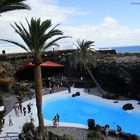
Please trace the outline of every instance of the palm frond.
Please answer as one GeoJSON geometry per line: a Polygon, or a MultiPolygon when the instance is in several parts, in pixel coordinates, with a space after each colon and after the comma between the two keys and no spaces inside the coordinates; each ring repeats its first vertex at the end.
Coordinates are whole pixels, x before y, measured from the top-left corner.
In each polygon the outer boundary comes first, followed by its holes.
{"type": "Polygon", "coordinates": [[[29,6],[23,2],[26,0],[1,0],[0,3],[0,13],[3,13],[9,11],[15,10],[26,9],[30,10],[31,9],[30,6],[29,6]]]}
{"type": "Polygon", "coordinates": [[[59,37],[51,41],[44,46],[44,50],[45,50],[51,46],[53,45],[58,46],[59,46],[56,42],[59,40],[66,38],[72,38],[69,36],[61,36],[63,37],[59,37]]]}
{"type": "Polygon", "coordinates": [[[47,29],[48,29],[52,26],[51,21],[52,20],[46,20],[42,22],[40,29],[42,33],[45,33],[47,29]]]}
{"type": "Polygon", "coordinates": [[[90,41],[82,40],[83,41],[78,40],[76,45],[75,45],[77,48],[75,52],[69,57],[70,61],[74,68],[81,67],[79,68],[84,68],[84,69],[88,66],[86,65],[91,65],[91,64],[96,62],[96,50],[93,48],[90,47],[94,46],[94,41],[90,41]]]}
{"type": "Polygon", "coordinates": [[[26,32],[28,32],[23,26],[22,24],[21,26],[21,22],[19,26],[16,22],[15,24],[15,28],[13,25],[11,25],[15,31],[22,39],[28,46],[30,45],[29,38],[29,34],[26,32]]]}
{"type": "Polygon", "coordinates": [[[68,36],[63,36],[63,32],[60,30],[55,28],[60,24],[58,24],[50,30],[49,29],[51,26],[51,20],[46,20],[42,22],[41,22],[40,18],[36,19],[37,18],[31,18],[30,22],[29,22],[26,17],[25,19],[28,25],[26,29],[25,27],[20,21],[19,25],[18,23],[14,22],[14,25],[11,25],[12,27],[15,31],[21,38],[25,43],[28,46],[26,47],[23,45],[14,41],[10,41],[5,39],[2,40],[7,42],[12,43],[26,50],[30,50],[33,54],[34,55],[41,56],[40,54],[46,49],[52,46],[59,46],[59,44],[57,44],[57,41],[65,38],[71,38],[68,36]],[[58,36],[60,37],[57,37],[58,36]]]}
{"type": "Polygon", "coordinates": [[[0,39],[2,41],[8,42],[16,45],[20,47],[26,51],[28,51],[28,49],[24,46],[23,45],[16,42],[4,39],[0,39]]]}

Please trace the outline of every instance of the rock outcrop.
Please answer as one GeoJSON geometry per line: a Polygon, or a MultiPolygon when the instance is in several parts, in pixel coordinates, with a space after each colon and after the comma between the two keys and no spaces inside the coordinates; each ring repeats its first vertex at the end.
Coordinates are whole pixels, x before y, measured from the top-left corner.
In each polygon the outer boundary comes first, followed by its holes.
{"type": "Polygon", "coordinates": [[[127,96],[128,97],[136,98],[140,100],[140,54],[134,55],[130,54],[128,55],[120,55],[109,57],[107,57],[105,56],[98,60],[98,62],[96,72],[96,77],[99,82],[103,88],[113,93],[114,93],[127,96]]]}
{"type": "Polygon", "coordinates": [[[123,110],[130,110],[134,109],[134,108],[131,103],[126,103],[128,104],[123,105],[122,109],[123,107],[123,110]]]}

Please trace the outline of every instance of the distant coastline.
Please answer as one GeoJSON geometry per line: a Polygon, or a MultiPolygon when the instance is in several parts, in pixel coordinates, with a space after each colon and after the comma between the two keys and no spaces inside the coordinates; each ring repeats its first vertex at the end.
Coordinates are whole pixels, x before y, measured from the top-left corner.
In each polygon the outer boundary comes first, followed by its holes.
{"type": "MultiPolygon", "coordinates": [[[[112,50],[110,49],[115,50],[116,50],[117,53],[140,53],[140,46],[126,46],[122,47],[112,47],[107,49],[110,50],[108,49],[112,50]]],[[[100,48],[101,50],[106,48],[100,48]]]]}
{"type": "Polygon", "coordinates": [[[117,53],[140,53],[140,46],[127,46],[123,47],[115,47],[111,49],[115,49],[117,53]]]}
{"type": "MultiPolygon", "coordinates": [[[[117,54],[118,53],[140,53],[140,46],[120,46],[116,47],[108,47],[96,48],[97,52],[99,50],[115,50],[117,54]]],[[[25,51],[19,51],[17,52],[13,51],[15,52],[11,51],[11,53],[9,48],[7,52],[7,49],[0,49],[0,55],[6,54],[6,55],[10,54],[8,55],[12,54],[16,54],[14,53],[19,54],[24,54],[28,52],[25,51]]],[[[75,50],[73,47],[72,49],[56,50],[57,51],[70,51],[68,50],[72,51],[75,50]]]]}

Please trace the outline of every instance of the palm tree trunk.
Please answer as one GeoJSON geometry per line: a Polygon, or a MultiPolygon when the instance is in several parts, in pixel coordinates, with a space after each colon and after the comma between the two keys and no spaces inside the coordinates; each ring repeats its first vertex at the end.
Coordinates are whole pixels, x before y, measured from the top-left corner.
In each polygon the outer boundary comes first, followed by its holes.
{"type": "Polygon", "coordinates": [[[42,81],[41,68],[39,65],[35,66],[34,74],[35,86],[36,99],[37,113],[39,121],[39,133],[40,131],[43,136],[43,140],[46,140],[45,135],[44,123],[42,111],[42,90],[41,92],[42,88],[42,81]]]}
{"type": "Polygon", "coordinates": [[[89,74],[96,85],[100,91],[103,95],[106,95],[105,91],[103,90],[93,75],[90,70],[88,66],[86,66],[86,68],[89,74]]]}

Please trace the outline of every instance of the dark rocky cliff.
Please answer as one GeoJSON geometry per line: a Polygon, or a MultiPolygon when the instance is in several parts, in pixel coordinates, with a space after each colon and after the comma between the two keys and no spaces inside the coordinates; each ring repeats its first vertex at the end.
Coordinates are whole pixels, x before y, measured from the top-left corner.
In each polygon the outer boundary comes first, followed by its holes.
{"type": "Polygon", "coordinates": [[[98,61],[96,72],[96,77],[103,88],[113,93],[118,94],[124,95],[128,97],[136,98],[140,100],[140,54],[134,55],[120,55],[109,57],[105,56],[98,61]]]}
{"type": "MultiPolygon", "coordinates": [[[[128,97],[136,98],[140,100],[140,53],[138,54],[105,54],[101,56],[98,60],[96,69],[93,69],[92,71],[95,77],[100,84],[103,88],[104,89],[112,93],[117,94],[124,95],[128,97]]],[[[54,57],[53,55],[53,59],[48,57],[48,56],[46,57],[50,60],[59,63],[64,64],[65,68],[64,69],[64,75],[66,75],[66,76],[75,78],[80,79],[81,76],[84,76],[84,79],[89,80],[90,78],[88,73],[82,69],[74,70],[73,69],[70,65],[66,56],[65,55],[60,57],[59,58],[57,53],[54,57]]],[[[32,72],[29,76],[25,76],[25,72],[23,75],[25,77],[31,77],[32,72]]],[[[82,86],[83,88],[83,84],[86,87],[86,85],[84,82],[82,85],[80,82],[79,85],[81,84],[82,86]]],[[[91,83],[94,87],[95,84],[91,81],[91,83]]],[[[26,74],[28,73],[26,70],[26,74]]],[[[47,75],[48,77],[48,73],[47,71],[47,75]]],[[[21,73],[20,76],[21,78],[21,73]]]]}

